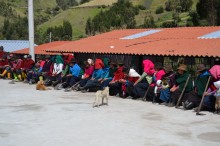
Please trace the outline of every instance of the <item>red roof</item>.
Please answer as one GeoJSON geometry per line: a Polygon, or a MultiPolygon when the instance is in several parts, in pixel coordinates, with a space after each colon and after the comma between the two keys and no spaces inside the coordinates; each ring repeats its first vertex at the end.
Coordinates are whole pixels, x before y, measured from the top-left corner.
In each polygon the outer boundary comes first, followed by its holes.
{"type": "MultiPolygon", "coordinates": [[[[34,47],[35,53],[36,54],[42,55],[49,54],[56,54],[59,52],[55,53],[57,52],[46,52],[45,50],[49,48],[57,47],[64,44],[67,44],[71,41],[56,41],[54,42],[48,43],[37,46],[34,47]]],[[[29,54],[29,48],[24,48],[26,49],[17,50],[19,51],[15,51],[12,53],[21,54],[29,54]]]]}
{"type": "Polygon", "coordinates": [[[124,54],[147,55],[184,56],[214,57],[218,57],[220,53],[220,25],[215,27],[191,27],[169,28],[145,29],[136,29],[116,30],[109,32],[86,38],[80,40],[74,41],[61,45],[47,49],[46,51],[55,52],[65,52],[88,53],[96,53],[119,54],[124,54]],[[137,38],[129,39],[122,39],[122,38],[136,34],[137,36],[142,35],[138,33],[145,33],[151,31],[159,31],[152,34],[146,35],[146,34],[141,37],[137,38]],[[205,39],[200,37],[214,32],[217,32],[217,36],[212,34],[205,39]]]}

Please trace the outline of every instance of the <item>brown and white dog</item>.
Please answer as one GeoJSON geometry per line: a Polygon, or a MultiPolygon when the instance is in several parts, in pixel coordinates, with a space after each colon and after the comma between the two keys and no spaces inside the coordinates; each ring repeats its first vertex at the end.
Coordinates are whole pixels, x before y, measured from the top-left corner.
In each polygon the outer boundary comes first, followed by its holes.
{"type": "Polygon", "coordinates": [[[38,81],[37,85],[36,86],[36,90],[43,90],[43,91],[47,90],[51,90],[51,89],[46,87],[44,83],[44,81],[38,81]]]}
{"type": "Polygon", "coordinates": [[[109,87],[105,87],[104,90],[99,90],[96,92],[96,96],[95,100],[93,104],[93,107],[99,107],[100,103],[100,99],[102,99],[102,101],[101,105],[105,104],[104,103],[104,99],[106,99],[106,105],[108,105],[109,91],[109,87]]]}

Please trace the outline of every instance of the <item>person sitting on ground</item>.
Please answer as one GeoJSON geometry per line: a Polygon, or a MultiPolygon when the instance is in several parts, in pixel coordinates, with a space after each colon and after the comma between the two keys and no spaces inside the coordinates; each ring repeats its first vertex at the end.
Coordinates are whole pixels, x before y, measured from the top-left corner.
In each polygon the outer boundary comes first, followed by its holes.
{"type": "Polygon", "coordinates": [[[102,90],[106,87],[110,85],[109,84],[112,80],[114,76],[114,74],[116,71],[116,67],[117,67],[115,62],[110,62],[109,67],[105,67],[103,74],[100,81],[101,87],[100,85],[100,90],[102,90]]]}
{"type": "Polygon", "coordinates": [[[77,88],[83,92],[81,93],[84,93],[88,91],[86,90],[90,90],[100,86],[99,81],[101,78],[102,77],[104,64],[102,60],[98,58],[95,60],[95,69],[94,71],[91,79],[87,81],[86,85],[82,87],[77,88]]]}
{"type": "MultiPolygon", "coordinates": [[[[214,111],[216,110],[215,107],[216,100],[218,100],[220,96],[220,81],[213,81],[215,82],[211,82],[209,87],[207,91],[203,94],[205,95],[203,104],[202,105],[200,110],[207,111],[215,112],[214,111]]],[[[199,107],[195,108],[195,112],[197,112],[198,108],[199,107]]]]}
{"type": "Polygon", "coordinates": [[[142,98],[144,97],[147,90],[149,86],[152,82],[152,79],[155,72],[154,65],[154,64],[151,60],[147,59],[145,60],[143,60],[143,68],[144,72],[143,73],[140,77],[134,84],[133,95],[134,97],[131,99],[136,99],[141,97],[142,98]]]}
{"type": "Polygon", "coordinates": [[[13,67],[12,69],[11,67],[11,74],[13,75],[13,79],[15,80],[13,80],[10,82],[8,83],[13,84],[16,82],[21,81],[22,81],[22,70],[21,69],[23,68],[24,64],[23,65],[23,60],[19,58],[18,57],[15,61],[15,63],[13,67]]]}
{"type": "Polygon", "coordinates": [[[26,80],[27,75],[29,71],[31,71],[35,64],[36,63],[32,60],[32,56],[31,55],[27,55],[27,59],[25,59],[23,60],[24,64],[22,70],[21,68],[22,72],[22,78],[24,79],[24,83],[28,83],[28,80],[26,80]]]}
{"type": "Polygon", "coordinates": [[[136,81],[140,78],[140,75],[132,68],[130,69],[128,74],[125,73],[125,77],[124,78],[126,79],[121,79],[122,84],[123,82],[122,86],[122,90],[123,92],[122,96],[123,98],[127,98],[129,96],[133,97],[131,96],[133,96],[133,92],[132,92],[134,87],[133,86],[136,81]]]}
{"type": "Polygon", "coordinates": [[[51,69],[52,61],[50,59],[50,55],[46,55],[45,58],[45,62],[42,68],[42,72],[43,80],[48,79],[46,78],[50,78],[48,77],[52,75],[51,69]]]}
{"type": "Polygon", "coordinates": [[[45,80],[45,85],[48,86],[52,85],[52,81],[62,80],[61,79],[61,74],[63,70],[64,62],[62,56],[58,55],[57,55],[53,58],[54,60],[52,75],[50,77],[45,80]]]}
{"type": "Polygon", "coordinates": [[[1,78],[1,74],[3,77],[2,73],[3,74],[4,71],[6,66],[7,66],[9,62],[8,61],[7,55],[8,56],[6,53],[1,59],[0,57],[0,76],[1,78]]]}
{"type": "Polygon", "coordinates": [[[32,83],[33,84],[37,83],[40,79],[39,80],[40,73],[41,75],[40,64],[39,63],[35,63],[35,65],[32,69],[32,70],[29,71],[27,76],[27,80],[31,86],[32,83]]]}
{"type": "Polygon", "coordinates": [[[72,55],[66,55],[68,56],[64,56],[64,69],[63,69],[61,74],[61,78],[57,78],[57,80],[53,81],[52,86],[56,88],[54,89],[59,89],[57,90],[62,89],[59,87],[62,87],[62,83],[65,82],[67,75],[70,74],[70,64],[72,60],[74,60],[72,55]]]}
{"type": "Polygon", "coordinates": [[[14,71],[17,65],[17,56],[14,54],[10,54],[8,60],[9,58],[9,61],[7,65],[5,65],[5,70],[4,71],[0,76],[3,78],[5,78],[6,74],[8,78],[6,79],[14,79],[14,71]]]}
{"type": "Polygon", "coordinates": [[[184,90],[184,92],[180,103],[184,102],[186,99],[185,93],[188,93],[193,90],[193,86],[191,78],[190,77],[186,86],[185,91],[184,88],[184,87],[190,74],[187,71],[187,66],[184,64],[180,64],[178,68],[177,67],[177,72],[175,81],[175,85],[170,89],[171,94],[172,92],[171,99],[171,100],[169,104],[169,107],[172,107],[176,105],[178,100],[180,96],[183,91],[184,90]]]}
{"type": "Polygon", "coordinates": [[[162,63],[158,62],[156,63],[155,64],[155,72],[153,76],[152,81],[150,85],[146,96],[146,100],[160,103],[161,101],[159,99],[159,94],[155,94],[154,91],[154,90],[156,86],[156,84],[158,80],[162,80],[163,76],[164,78],[165,73],[164,69],[162,65],[162,63]]]}
{"type": "Polygon", "coordinates": [[[168,105],[168,104],[170,100],[170,90],[173,86],[175,83],[175,72],[173,72],[172,66],[169,64],[167,64],[164,68],[166,74],[164,76],[162,80],[163,84],[166,82],[168,86],[168,88],[162,88],[160,91],[160,95],[159,99],[162,101],[164,102],[160,104],[164,105],[168,105]]]}
{"type": "Polygon", "coordinates": [[[66,91],[70,91],[72,86],[74,85],[81,80],[82,75],[81,70],[82,70],[78,64],[77,63],[75,59],[72,59],[70,63],[69,75],[68,73],[66,76],[66,81],[62,84],[63,88],[66,88],[65,92],[66,91]]]}
{"type": "Polygon", "coordinates": [[[114,76],[111,82],[109,82],[109,95],[114,96],[118,95],[116,94],[122,95],[122,84],[121,79],[124,79],[125,75],[123,74],[128,70],[123,70],[124,66],[125,65],[121,62],[119,62],[118,65],[116,72],[115,71],[114,76]]]}
{"type": "Polygon", "coordinates": [[[189,110],[198,106],[199,106],[199,105],[201,101],[202,96],[205,91],[204,92],[209,76],[211,75],[207,69],[206,69],[204,64],[199,64],[197,67],[196,74],[197,72],[197,77],[194,83],[194,90],[190,92],[188,96],[187,95],[188,99],[184,102],[183,101],[183,105],[184,109],[189,110]]]}
{"type": "Polygon", "coordinates": [[[80,90],[77,88],[85,86],[86,84],[91,78],[94,71],[94,64],[92,59],[86,59],[88,60],[84,62],[85,66],[85,71],[80,82],[79,83],[76,87],[73,88],[76,90],[80,90]]]}

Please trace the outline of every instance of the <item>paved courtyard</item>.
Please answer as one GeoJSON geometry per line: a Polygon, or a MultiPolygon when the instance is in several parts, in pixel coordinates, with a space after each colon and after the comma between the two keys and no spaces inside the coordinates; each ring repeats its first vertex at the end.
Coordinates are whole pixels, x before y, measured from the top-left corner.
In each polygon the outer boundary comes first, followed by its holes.
{"type": "Polygon", "coordinates": [[[215,115],[206,111],[204,116],[196,116],[193,111],[184,111],[179,109],[171,108],[141,101],[136,101],[129,99],[123,99],[116,97],[110,97],[109,102],[109,106],[102,106],[99,108],[92,108],[92,103],[96,94],[92,93],[68,92],[51,90],[47,91],[39,91],[35,90],[35,85],[29,85],[21,83],[9,84],[7,80],[0,80],[1,89],[0,90],[0,146],[220,146],[220,115],[215,115]]]}

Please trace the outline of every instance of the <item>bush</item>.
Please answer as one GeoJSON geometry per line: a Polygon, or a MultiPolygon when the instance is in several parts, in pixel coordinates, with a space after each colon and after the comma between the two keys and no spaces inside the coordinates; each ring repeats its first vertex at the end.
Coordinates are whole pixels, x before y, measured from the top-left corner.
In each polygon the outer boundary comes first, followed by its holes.
{"type": "Polygon", "coordinates": [[[142,5],[138,5],[138,8],[141,10],[146,10],[146,7],[142,5]]]}
{"type": "Polygon", "coordinates": [[[163,6],[158,6],[155,12],[156,14],[160,14],[164,12],[164,10],[163,6]]]}
{"type": "Polygon", "coordinates": [[[166,21],[162,23],[161,27],[164,28],[168,28],[177,27],[176,23],[172,20],[173,21],[166,21]]]}

